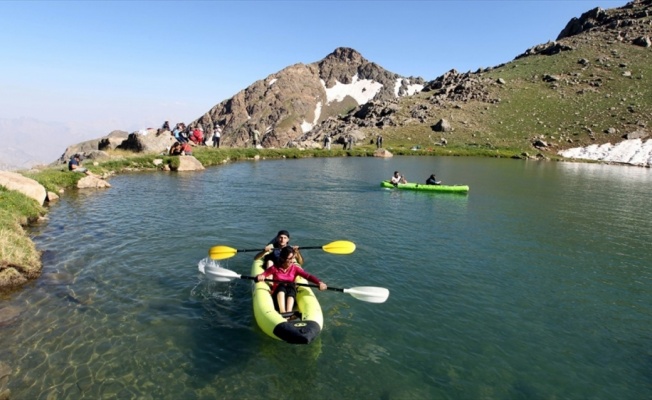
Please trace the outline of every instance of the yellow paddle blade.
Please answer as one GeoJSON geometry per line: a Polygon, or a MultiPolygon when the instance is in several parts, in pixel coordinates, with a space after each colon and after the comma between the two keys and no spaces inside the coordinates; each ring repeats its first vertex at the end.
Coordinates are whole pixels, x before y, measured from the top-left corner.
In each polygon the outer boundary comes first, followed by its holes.
{"type": "Polygon", "coordinates": [[[214,260],[219,260],[229,258],[235,256],[239,250],[226,246],[214,246],[209,249],[209,257],[214,260]]]}
{"type": "Polygon", "coordinates": [[[322,249],[328,253],[337,254],[350,254],[354,252],[357,246],[352,242],[343,240],[338,240],[340,241],[335,241],[323,246],[322,249]]]}

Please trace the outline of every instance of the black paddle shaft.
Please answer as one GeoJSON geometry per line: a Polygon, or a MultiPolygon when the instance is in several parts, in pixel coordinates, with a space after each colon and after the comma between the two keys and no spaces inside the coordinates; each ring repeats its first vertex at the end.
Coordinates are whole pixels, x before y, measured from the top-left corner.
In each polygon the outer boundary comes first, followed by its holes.
{"type": "MultiPolygon", "coordinates": [[[[296,285],[301,286],[317,288],[319,288],[319,285],[314,284],[310,283],[295,283],[296,285]]],[[[242,279],[247,279],[256,281],[258,277],[254,276],[240,275],[241,280],[242,279]]],[[[287,283],[289,282],[278,280],[271,280],[265,279],[264,282],[281,283],[287,283]]],[[[327,287],[327,290],[337,291],[340,292],[344,292],[344,288],[337,288],[327,287]]]]}
{"type": "MultiPolygon", "coordinates": [[[[237,252],[258,252],[263,250],[265,249],[238,249],[237,252]]],[[[310,249],[320,249],[323,247],[321,246],[309,246],[307,247],[299,247],[299,250],[310,249]]]]}

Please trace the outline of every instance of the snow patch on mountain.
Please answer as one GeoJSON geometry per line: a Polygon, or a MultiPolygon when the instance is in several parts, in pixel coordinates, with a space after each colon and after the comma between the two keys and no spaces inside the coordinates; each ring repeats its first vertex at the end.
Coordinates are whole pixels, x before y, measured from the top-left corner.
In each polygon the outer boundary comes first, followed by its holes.
{"type": "Polygon", "coordinates": [[[352,82],[349,84],[344,84],[338,81],[336,83],[332,88],[327,88],[323,79],[321,82],[326,92],[328,104],[334,101],[341,101],[348,95],[355,99],[358,104],[364,104],[370,101],[379,92],[383,85],[382,84],[369,79],[360,80],[357,74],[352,77],[352,82]]]}
{"type": "Polygon", "coordinates": [[[632,139],[630,140],[625,140],[614,145],[607,143],[600,145],[590,145],[586,147],[571,148],[557,153],[565,158],[591,160],[619,163],[634,165],[639,166],[652,167],[652,138],[644,142],[640,139],[632,139]]]}

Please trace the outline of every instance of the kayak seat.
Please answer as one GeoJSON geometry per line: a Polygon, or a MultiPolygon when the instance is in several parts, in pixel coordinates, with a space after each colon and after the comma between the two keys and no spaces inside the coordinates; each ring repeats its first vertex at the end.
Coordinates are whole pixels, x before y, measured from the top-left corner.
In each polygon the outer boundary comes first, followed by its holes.
{"type": "Polygon", "coordinates": [[[295,318],[293,319],[301,319],[302,317],[302,316],[301,312],[297,310],[298,311],[296,311],[281,313],[281,316],[284,318],[288,318],[294,316],[295,318]]]}

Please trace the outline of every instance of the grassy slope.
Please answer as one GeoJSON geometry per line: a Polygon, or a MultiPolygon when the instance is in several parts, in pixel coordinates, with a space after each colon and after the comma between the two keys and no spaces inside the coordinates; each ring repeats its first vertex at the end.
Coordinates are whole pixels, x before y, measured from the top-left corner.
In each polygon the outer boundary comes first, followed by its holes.
{"type": "MultiPolygon", "coordinates": [[[[500,98],[497,104],[470,102],[437,109],[435,118],[424,123],[386,129],[382,130],[386,147],[407,148],[418,145],[429,149],[443,137],[449,142],[446,149],[434,149],[437,154],[459,154],[476,153],[480,155],[506,155],[537,151],[531,144],[538,137],[552,146],[545,154],[554,158],[560,149],[620,141],[622,135],[646,126],[652,111],[652,49],[619,42],[570,42],[575,49],[552,56],[537,55],[518,59],[482,74],[496,81],[501,77],[506,84],[494,84],[488,87],[490,98],[500,98]],[[441,118],[447,118],[455,130],[450,133],[435,133],[430,127],[441,118]],[[551,83],[543,80],[545,75],[557,76],[560,80],[551,83]],[[616,128],[616,134],[605,134],[607,128],[616,128]],[[585,66],[578,62],[585,58],[589,63],[585,66]],[[624,76],[625,71],[631,72],[631,76],[624,76]]],[[[428,104],[429,93],[422,93],[402,100],[399,118],[408,119],[409,110],[418,104],[428,104]]]]}

